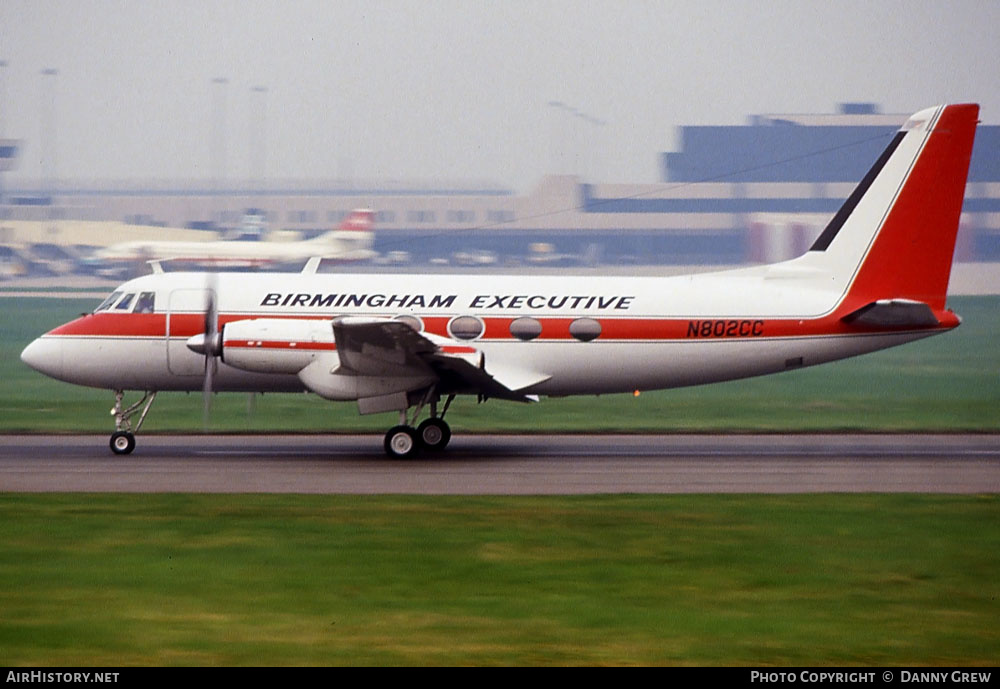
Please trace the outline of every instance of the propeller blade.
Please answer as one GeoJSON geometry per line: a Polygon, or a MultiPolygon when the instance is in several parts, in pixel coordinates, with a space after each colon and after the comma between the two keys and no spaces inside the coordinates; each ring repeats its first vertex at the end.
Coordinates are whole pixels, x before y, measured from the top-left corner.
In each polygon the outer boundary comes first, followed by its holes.
{"type": "Polygon", "coordinates": [[[212,396],[214,392],[214,377],[217,367],[217,363],[214,357],[206,354],[205,363],[205,371],[203,385],[203,426],[205,431],[209,430],[211,412],[212,396]]]}
{"type": "Polygon", "coordinates": [[[188,341],[189,348],[205,355],[205,368],[203,384],[203,425],[205,432],[209,430],[212,396],[214,392],[214,377],[217,370],[217,357],[221,354],[222,346],[222,340],[218,325],[219,321],[217,298],[217,276],[213,273],[209,273],[206,277],[206,304],[204,317],[203,332],[201,336],[196,335],[188,341]]]}
{"type": "Polygon", "coordinates": [[[207,341],[211,341],[218,330],[218,321],[217,300],[213,286],[206,287],[207,297],[203,326],[203,330],[207,341]]]}

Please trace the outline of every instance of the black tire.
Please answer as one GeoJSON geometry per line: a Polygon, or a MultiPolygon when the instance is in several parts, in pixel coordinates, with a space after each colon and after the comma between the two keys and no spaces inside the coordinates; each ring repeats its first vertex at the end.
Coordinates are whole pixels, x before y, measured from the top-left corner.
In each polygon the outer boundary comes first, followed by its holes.
{"type": "Polygon", "coordinates": [[[449,425],[440,418],[429,418],[420,424],[417,429],[417,433],[421,446],[426,449],[432,451],[443,451],[449,442],[451,437],[451,433],[449,425]]]}
{"type": "Polygon", "coordinates": [[[118,455],[128,455],[135,449],[136,443],[133,433],[125,431],[117,431],[111,435],[109,444],[112,452],[118,455]]]}
{"type": "Polygon", "coordinates": [[[411,427],[403,425],[399,425],[392,428],[386,433],[384,441],[384,449],[387,455],[392,458],[403,459],[407,459],[415,456],[420,447],[417,432],[411,427]]]}

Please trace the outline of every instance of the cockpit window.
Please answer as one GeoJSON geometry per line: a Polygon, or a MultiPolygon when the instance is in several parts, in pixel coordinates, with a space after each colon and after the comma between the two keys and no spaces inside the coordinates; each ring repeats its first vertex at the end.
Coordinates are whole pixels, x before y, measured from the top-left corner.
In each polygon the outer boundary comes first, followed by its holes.
{"type": "Polygon", "coordinates": [[[129,293],[123,298],[121,300],[115,307],[116,310],[125,311],[130,309],[134,296],[134,293],[129,293]]]}
{"type": "Polygon", "coordinates": [[[134,313],[153,313],[155,304],[155,292],[145,292],[140,294],[136,302],[134,313]]]}
{"type": "Polygon", "coordinates": [[[97,312],[108,309],[121,297],[122,293],[121,291],[114,292],[101,303],[94,311],[97,312]]]}

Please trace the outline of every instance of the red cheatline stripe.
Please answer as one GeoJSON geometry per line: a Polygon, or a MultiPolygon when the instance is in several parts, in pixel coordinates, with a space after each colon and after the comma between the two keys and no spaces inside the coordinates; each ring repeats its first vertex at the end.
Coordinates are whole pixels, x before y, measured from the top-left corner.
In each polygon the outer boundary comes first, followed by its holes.
{"type": "Polygon", "coordinates": [[[440,348],[442,352],[452,354],[475,354],[478,350],[472,347],[456,346],[444,346],[440,348]]]}
{"type": "MultiPolygon", "coordinates": [[[[152,337],[164,337],[166,332],[166,314],[121,314],[101,312],[97,314],[83,316],[50,331],[49,335],[84,336],[152,337]]],[[[199,327],[197,332],[202,332],[204,319],[199,317],[199,327]]]]}
{"type": "MultiPolygon", "coordinates": [[[[842,310],[828,316],[815,319],[722,318],[596,318],[601,327],[600,340],[625,341],[658,341],[739,338],[750,339],[825,336],[895,331],[890,328],[876,328],[841,321],[842,310]]],[[[49,332],[49,336],[130,337],[158,338],[167,336],[166,314],[119,314],[105,312],[81,317],[49,332]]],[[[169,337],[184,338],[203,332],[204,324],[202,314],[172,314],[170,320],[169,337]]],[[[542,334],[533,341],[573,341],[569,328],[574,318],[543,318],[537,318],[542,326],[542,334]]],[[[516,339],[509,333],[513,317],[484,318],[486,328],[483,341],[507,341],[516,339]]],[[[446,337],[449,317],[425,317],[423,321],[428,332],[446,337]]],[[[940,330],[958,326],[958,318],[949,311],[936,311],[935,315],[941,322],[940,330]]],[[[249,319],[255,316],[243,314],[220,316],[220,323],[249,319]]],[[[316,316],[304,318],[327,321],[329,317],[316,316]]],[[[278,348],[288,343],[276,343],[278,348]]]]}
{"type": "Polygon", "coordinates": [[[275,341],[252,340],[227,340],[224,345],[226,349],[235,348],[262,349],[279,350],[310,351],[331,351],[336,350],[336,343],[330,342],[275,341]]]}

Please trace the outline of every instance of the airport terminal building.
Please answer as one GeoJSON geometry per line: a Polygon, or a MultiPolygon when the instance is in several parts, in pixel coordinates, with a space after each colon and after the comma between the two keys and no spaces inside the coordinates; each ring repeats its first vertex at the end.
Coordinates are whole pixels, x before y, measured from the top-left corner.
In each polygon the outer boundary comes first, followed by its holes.
{"type": "MultiPolygon", "coordinates": [[[[740,126],[682,126],[680,151],[662,153],[660,184],[599,184],[568,176],[548,176],[524,196],[491,184],[365,184],[341,181],[206,182],[86,183],[61,182],[52,189],[40,184],[0,188],[0,245],[23,246],[39,242],[60,245],[92,245],[131,238],[120,233],[167,239],[212,231],[233,231],[249,214],[264,218],[269,229],[312,236],[336,226],[354,207],[375,209],[375,250],[397,262],[474,265],[494,263],[731,265],[782,260],[804,252],[909,115],[881,114],[873,104],[843,104],[834,115],[756,115],[740,126]],[[120,232],[83,236],[72,221],[113,222],[120,232]],[[25,228],[40,223],[44,229],[38,238],[25,228]]],[[[1000,261],[1000,126],[980,126],[977,132],[956,256],[958,261],[1000,261]]]]}

